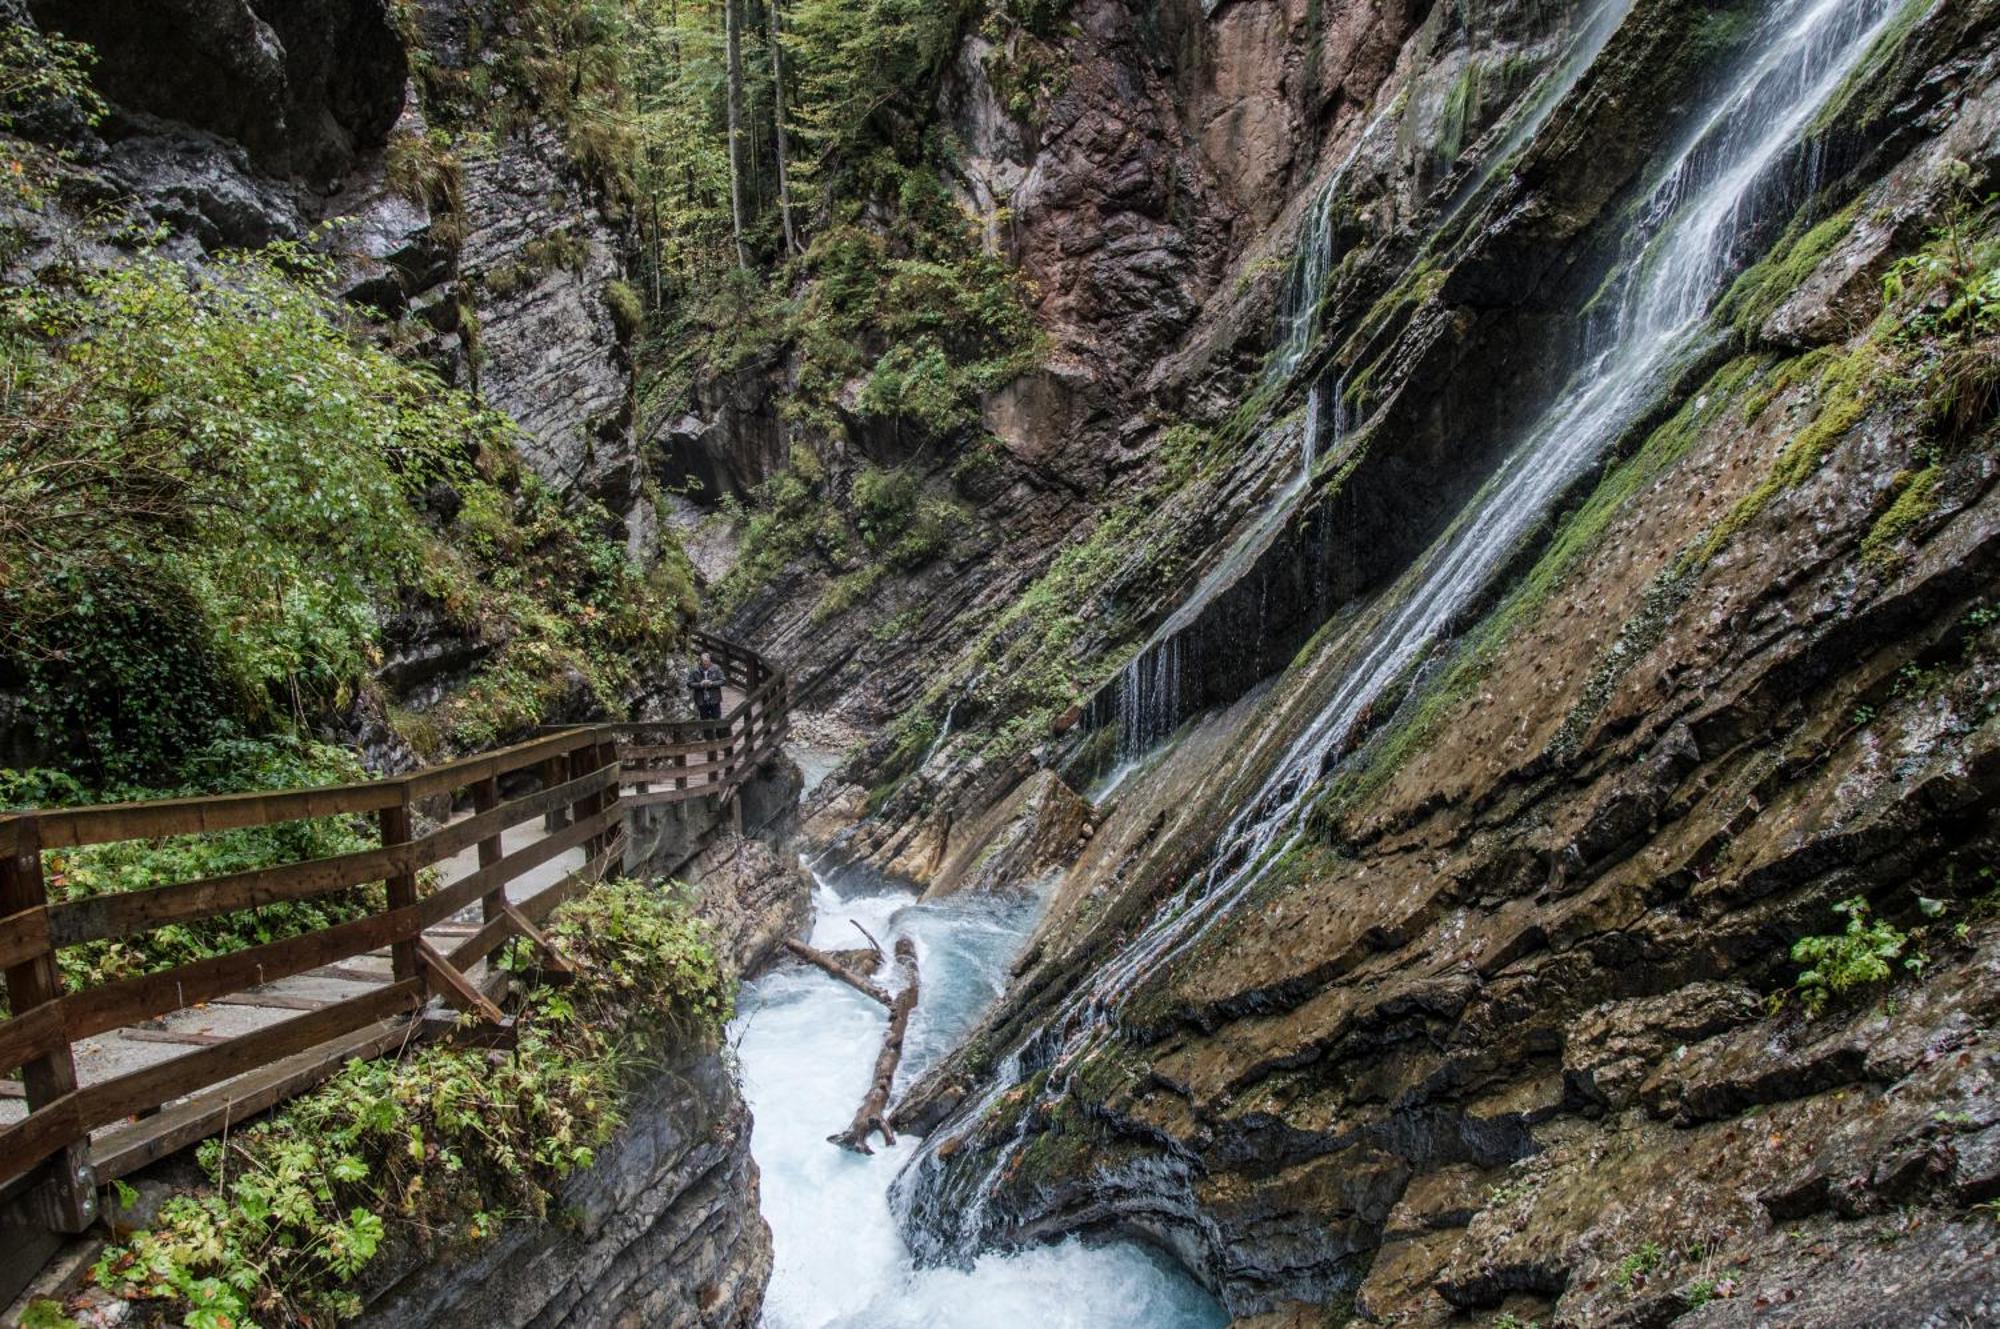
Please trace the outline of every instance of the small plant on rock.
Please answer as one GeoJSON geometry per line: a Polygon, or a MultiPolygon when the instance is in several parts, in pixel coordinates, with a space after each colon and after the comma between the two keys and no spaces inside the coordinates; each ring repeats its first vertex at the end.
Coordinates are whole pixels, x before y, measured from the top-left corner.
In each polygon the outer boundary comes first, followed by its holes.
{"type": "Polygon", "coordinates": [[[1809,1015],[1818,1016],[1833,997],[1888,980],[1893,974],[1896,961],[1912,972],[1920,972],[1928,960],[1921,952],[1908,953],[1911,936],[1887,921],[1870,917],[1870,908],[1864,897],[1854,896],[1836,903],[1832,909],[1848,919],[1844,933],[1806,936],[1797,941],[1790,952],[1793,962],[1807,966],[1795,979],[1795,988],[1809,1015]]]}
{"type": "Polygon", "coordinates": [[[1645,1285],[1647,1278],[1660,1264],[1664,1257],[1664,1252],[1657,1242],[1648,1241],[1625,1257],[1620,1263],[1614,1279],[1615,1286],[1627,1292],[1636,1292],[1645,1285]]]}
{"type": "Polygon", "coordinates": [[[1742,1276],[1740,1270],[1728,1269],[1715,1274],[1705,1275],[1689,1283],[1682,1291],[1682,1295],[1689,1309],[1698,1309],[1714,1300],[1734,1297],[1740,1289],[1742,1276]]]}

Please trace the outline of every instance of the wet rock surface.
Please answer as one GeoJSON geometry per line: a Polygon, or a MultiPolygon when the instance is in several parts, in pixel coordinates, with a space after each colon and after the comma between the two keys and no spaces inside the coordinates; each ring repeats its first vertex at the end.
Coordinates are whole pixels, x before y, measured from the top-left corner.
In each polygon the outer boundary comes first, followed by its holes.
{"type": "Polygon", "coordinates": [[[471,1329],[555,1329],[572,1326],[663,1326],[667,1329],[751,1329],[757,1322],[771,1261],[770,1231],[757,1211],[757,1170],[749,1152],[750,1117],[721,1054],[706,1050],[659,1069],[629,1105],[627,1125],[563,1191],[567,1223],[512,1223],[473,1254],[412,1268],[377,1291],[355,1324],[385,1328],[418,1324],[471,1329]]]}
{"type": "MultiPolygon", "coordinates": [[[[1079,1054],[1043,1025],[1096,980],[1211,867],[1208,850],[1264,783],[1370,640],[1377,574],[1361,575],[1295,638],[1277,676],[1192,701],[1212,708],[1118,788],[1090,844],[1061,882],[1008,998],[961,1053],[914,1089],[899,1111],[941,1140],[911,1210],[919,1231],[976,1205],[987,1240],[1027,1242],[1078,1229],[1135,1231],[1176,1252],[1246,1324],[1864,1325],[1981,1323],[1995,1313],[1992,1122],[1996,1113],[1990,882],[2000,784],[1987,604],[2000,569],[1992,454],[1958,455],[1937,473],[1938,501],[1885,548],[1885,515],[1928,457],[1920,418],[1891,393],[1845,408],[1832,380],[1786,368],[1810,350],[1866,364],[1890,254],[1907,251],[1953,171],[1992,178],[1996,12],[1933,11],[1875,69],[1901,113],[1840,144],[1847,184],[1803,213],[1823,220],[1852,199],[1854,223],[1812,255],[1760,314],[1662,389],[1665,404],[1614,450],[1619,461],[1674,438],[1668,459],[1630,482],[1589,474],[1552,521],[1558,532],[1598,493],[1616,496],[1578,559],[1548,562],[1537,536],[1474,612],[1476,667],[1441,646],[1355,721],[1299,841],[1258,846],[1271,862],[1245,894],[1186,945],[1139,969],[1079,1054]],[[1859,895],[1924,957],[1810,1015],[1801,1007],[1792,944],[1846,927],[1833,905],[1859,895]],[[1774,482],[1774,459],[1820,423],[1824,456],[1774,482]],[[996,1061],[1011,1052],[1021,1070],[987,1098],[996,1061]]],[[[1479,449],[1431,454],[1482,392],[1500,421],[1547,388],[1498,369],[1498,331],[1535,346],[1544,315],[1601,272],[1602,237],[1650,134],[1616,106],[1685,106],[1687,6],[1642,3],[1531,155],[1540,171],[1485,229],[1456,238],[1458,268],[1347,343],[1380,368],[1357,462],[1327,488],[1333,543],[1369,539],[1386,569],[1401,558],[1375,536],[1457,510],[1450,476],[1480,473],[1479,449]]],[[[1305,515],[1274,544],[1273,585],[1316,549],[1305,515]]],[[[1221,598],[1207,640],[1223,649],[1248,632],[1221,598]]]]}

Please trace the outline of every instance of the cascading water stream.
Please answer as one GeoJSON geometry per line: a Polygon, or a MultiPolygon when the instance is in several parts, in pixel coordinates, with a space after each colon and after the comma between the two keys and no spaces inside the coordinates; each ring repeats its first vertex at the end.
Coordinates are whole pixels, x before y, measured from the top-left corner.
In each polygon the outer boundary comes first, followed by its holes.
{"type": "MultiPolygon", "coordinates": [[[[1340,454],[1348,429],[1345,376],[1330,383],[1318,377],[1308,386],[1300,429],[1299,464],[1284,488],[1270,499],[1260,516],[1127,663],[1118,682],[1119,741],[1116,765],[1093,792],[1098,802],[1108,798],[1179,725],[1187,711],[1182,690],[1187,652],[1180,636],[1220,591],[1234,583],[1289,521],[1308,489],[1319,456],[1340,454]]],[[[1293,378],[1319,336],[1321,311],[1336,264],[1334,228],[1337,209],[1360,155],[1401,105],[1393,99],[1376,113],[1309,203],[1278,316],[1278,334],[1262,375],[1266,390],[1280,389],[1293,378]]],[[[1446,210],[1447,220],[1466,205],[1533,134],[1587,70],[1636,0],[1592,0],[1551,76],[1538,85],[1529,104],[1513,118],[1483,167],[1446,210]]]]}
{"type": "MultiPolygon", "coordinates": [[[[1388,687],[1435,647],[1565,488],[1575,481],[1657,396],[1674,365],[1699,343],[1711,307],[1744,262],[1740,241],[1796,199],[1775,168],[1899,10],[1901,0],[1779,0],[1764,19],[1746,66],[1659,169],[1624,243],[1624,262],[1590,327],[1570,384],[1447,531],[1379,602],[1374,624],[1315,716],[1294,735],[1258,791],[1219,836],[1206,870],[1193,875],[1140,932],[1080,985],[1004,1064],[1008,1070],[964,1116],[982,1119],[1025,1070],[1048,1069],[1043,1095],[1061,1096],[1069,1068],[1110,1032],[1127,993],[1180,955],[1235,905],[1298,834],[1311,794],[1358,724],[1388,687]]],[[[897,1190],[907,1226],[930,1258],[963,1259],[988,1239],[990,1198],[1025,1142],[1030,1112],[1021,1112],[1022,1127],[979,1178],[971,1194],[931,1184],[943,1171],[927,1148],[897,1190]]]]}
{"type": "MultiPolygon", "coordinates": [[[[1075,1242],[990,1258],[965,1269],[919,1269],[899,1235],[886,1195],[891,1179],[910,1154],[909,1142],[865,1158],[836,1148],[825,1137],[845,1125],[864,1091],[885,1021],[880,1007],[815,970],[792,967],[773,971],[745,989],[732,1032],[754,1118],[752,1149],[761,1171],[761,1207],[773,1233],[774,1268],[765,1303],[764,1329],[1010,1329],[1030,1323],[1065,1329],[1120,1329],[1137,1323],[1167,1329],[1216,1329],[1227,1317],[1181,1273],[1135,1245],[1075,1242]]],[[[853,919],[888,946],[904,934],[916,940],[923,993],[909,1032],[901,1078],[913,1076],[945,1054],[998,993],[1040,903],[1029,897],[973,897],[922,905],[901,889],[844,895],[816,871],[814,944],[828,949],[863,945],[853,919]]]]}

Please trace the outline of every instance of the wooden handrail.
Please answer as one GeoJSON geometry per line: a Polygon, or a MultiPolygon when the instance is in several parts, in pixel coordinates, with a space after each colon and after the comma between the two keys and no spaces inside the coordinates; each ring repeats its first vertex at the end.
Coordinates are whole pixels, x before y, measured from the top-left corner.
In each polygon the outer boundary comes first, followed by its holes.
{"type": "Polygon", "coordinates": [[[617,721],[549,729],[522,743],[384,779],[335,786],[0,813],[0,957],[13,1014],[0,1022],[0,1074],[22,1067],[28,1115],[0,1130],[0,1197],[31,1192],[45,1223],[78,1232],[95,1215],[90,1132],[177,1103],[153,1144],[124,1127],[107,1164],[107,1178],[202,1137],[208,1119],[188,1096],[228,1081],[215,1122],[227,1121],[242,1076],[244,1100],[265,1108],[315,1084],[357,1049],[371,1056],[434,997],[498,1014],[462,972],[512,939],[551,946],[535,925],[559,904],[622,862],[625,816],[632,807],[702,798],[725,800],[778,748],[788,723],[785,675],[744,647],[698,632],[695,644],[715,654],[743,698],[720,720],[617,721]],[[46,899],[42,852],[124,840],[149,840],[336,816],[372,816],[381,828],[378,848],[76,900],[46,899]],[[78,1085],[72,1044],[387,947],[393,976],[375,989],[114,1078],[78,1085]],[[120,938],[276,903],[310,900],[376,882],[388,884],[387,907],[343,923],[80,991],[64,992],[55,958],[62,947],[120,938]],[[585,863],[529,899],[510,903],[506,887],[560,856],[580,848],[585,863]],[[478,868],[426,896],[419,888],[421,870],[477,846],[478,868]],[[412,833],[412,812],[442,795],[470,802],[472,812],[422,835],[412,833]],[[450,948],[432,945],[424,932],[477,903],[481,926],[450,948]],[[549,832],[527,844],[503,845],[502,833],[538,817],[549,817],[549,832]],[[669,786],[633,798],[622,791],[632,784],[669,786]]]}

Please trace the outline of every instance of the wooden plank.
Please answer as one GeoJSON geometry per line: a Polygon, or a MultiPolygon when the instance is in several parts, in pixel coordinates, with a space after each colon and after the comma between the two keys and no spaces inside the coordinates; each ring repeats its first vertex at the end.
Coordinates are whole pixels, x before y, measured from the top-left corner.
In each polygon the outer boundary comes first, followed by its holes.
{"type": "Polygon", "coordinates": [[[48,951],[51,945],[48,914],[44,906],[33,906],[15,912],[0,920],[0,971],[12,968],[48,951]]]}
{"type": "Polygon", "coordinates": [[[456,913],[497,885],[503,885],[580,844],[616,822],[620,814],[614,809],[582,823],[574,824],[523,847],[491,866],[482,868],[424,899],[417,907],[425,929],[433,926],[456,913]]]}
{"type": "Polygon", "coordinates": [[[215,1045],[87,1087],[79,1091],[78,1115],[87,1128],[112,1123],[142,1110],[160,1105],[395,1015],[419,1009],[424,995],[422,982],[414,978],[228,1039],[215,1045]]]}
{"type": "MultiPolygon", "coordinates": [[[[668,773],[677,778],[689,778],[724,772],[729,764],[726,760],[682,765],[647,766],[628,764],[623,768],[625,774],[659,775],[668,773]]],[[[703,755],[715,749],[705,748],[689,755],[703,755]]]]}
{"type": "MultiPolygon", "coordinates": [[[[411,813],[407,804],[382,809],[378,814],[382,844],[385,851],[407,846],[411,838],[411,813]]],[[[392,972],[398,982],[418,979],[417,929],[407,934],[391,938],[392,972]]],[[[417,902],[417,879],[414,871],[407,868],[391,876],[386,884],[390,913],[414,909],[417,902]]]]}
{"type": "Polygon", "coordinates": [[[581,966],[566,953],[531,920],[521,913],[510,903],[503,902],[501,909],[518,933],[530,941],[541,955],[544,968],[556,974],[571,976],[581,971],[581,966]]]}
{"type": "Polygon", "coordinates": [[[449,792],[483,778],[509,773],[552,755],[560,755],[597,741],[597,726],[567,730],[495,752],[467,758],[392,779],[316,788],[170,799],[52,810],[37,814],[43,847],[69,847],[127,839],[152,839],[331,816],[372,813],[437,793],[449,792]]]}
{"type": "Polygon", "coordinates": [[[74,1091],[32,1111],[28,1116],[0,1131],[0,1178],[12,1179],[74,1148],[86,1133],[79,1114],[79,1094],[74,1091]]]}
{"type": "Polygon", "coordinates": [[[115,892],[51,905],[48,922],[55,945],[68,946],[100,939],[130,936],[170,924],[188,922],[275,903],[310,899],[384,879],[409,865],[415,852],[411,845],[375,849],[128,892],[115,892]]]}
{"type": "Polygon", "coordinates": [[[426,768],[401,778],[407,784],[412,801],[466,787],[482,780],[512,773],[554,757],[558,757],[595,742],[600,726],[580,726],[484,754],[460,759],[437,767],[426,768]]]}
{"type": "Polygon", "coordinates": [[[372,1058],[398,1047],[411,1037],[413,1026],[406,1021],[393,1024],[380,1023],[319,1045],[163,1109],[159,1114],[106,1132],[92,1144],[92,1164],[102,1180],[124,1176],[259,1113],[326,1080],[350,1060],[372,1058]]]}
{"type": "Polygon", "coordinates": [[[628,766],[633,762],[649,759],[700,756],[714,749],[715,745],[711,740],[698,739],[685,742],[657,745],[625,745],[620,749],[621,757],[628,766]]]}
{"type": "Polygon", "coordinates": [[[64,1044],[63,1009],[61,1002],[46,1002],[0,1022],[0,1070],[13,1070],[35,1059],[49,1054],[64,1044]]]}
{"type": "Polygon", "coordinates": [[[645,793],[627,794],[621,800],[621,808],[636,808],[681,803],[714,796],[718,789],[719,785],[698,785],[692,787],[651,790],[645,793]]]}
{"type": "Polygon", "coordinates": [[[601,880],[605,868],[623,851],[624,838],[621,830],[602,853],[558,882],[516,905],[519,912],[533,922],[540,923],[557,907],[587,887],[601,880]]]}
{"type": "Polygon", "coordinates": [[[72,994],[63,999],[71,1039],[78,1039],[173,1012],[227,994],[258,986],[365,953],[378,946],[414,936],[425,923],[421,906],[403,910],[392,910],[301,935],[189,963],[167,971],[130,978],[72,994]]]}
{"type": "Polygon", "coordinates": [[[599,791],[616,783],[620,774],[615,767],[607,766],[552,789],[546,789],[501,803],[497,801],[497,778],[475,783],[475,792],[483,786],[495,786],[494,803],[470,816],[451,823],[413,842],[417,849],[415,863],[420,866],[439,862],[485,839],[497,838],[501,831],[546,813],[550,808],[566,804],[584,794],[599,791]]]}
{"type": "Polygon", "coordinates": [[[504,1019],[501,1011],[490,1002],[468,981],[466,977],[426,940],[418,940],[417,947],[419,961],[429,973],[433,986],[448,1004],[459,1011],[472,1013],[488,1024],[499,1025],[504,1019]]]}
{"type": "Polygon", "coordinates": [[[489,869],[481,869],[414,905],[230,953],[70,995],[61,1000],[69,1039],[80,1039],[164,1015],[250,987],[257,987],[405,941],[460,911],[498,883],[505,884],[613,826],[621,815],[617,808],[519,849],[489,869]]]}
{"type": "Polygon", "coordinates": [[[316,1010],[332,1004],[335,999],[314,997],[278,992],[251,992],[225,995],[214,999],[211,1004],[264,1009],[276,1009],[300,1011],[316,1010]]]}
{"type": "Polygon", "coordinates": [[[337,964],[330,964],[307,972],[308,976],[340,981],[377,984],[389,981],[390,976],[386,968],[380,971],[337,964]]]}
{"type": "Polygon", "coordinates": [[[403,800],[399,782],[391,780],[300,790],[208,796],[52,810],[43,814],[44,847],[70,847],[127,839],[151,839],[330,816],[368,813],[403,800]]]}
{"type": "MultiPolygon", "coordinates": [[[[60,976],[51,947],[26,956],[4,971],[10,1010],[15,1020],[32,1019],[39,1007],[53,1010],[54,1032],[42,1035],[42,1055],[22,1059],[20,1069],[32,1118],[60,1103],[73,1103],[77,1082],[60,976]]],[[[36,1207],[52,1228],[69,1233],[83,1232],[96,1217],[95,1181],[90,1173],[83,1132],[57,1114],[20,1137],[29,1146],[40,1151],[35,1161],[50,1159],[49,1184],[40,1191],[36,1207]],[[67,1125],[70,1133],[63,1139],[36,1134],[67,1125]]],[[[8,916],[46,906],[46,886],[41,862],[40,818],[23,818],[12,854],[0,858],[0,913],[8,916]]],[[[0,1166],[0,1175],[9,1175],[30,1164],[12,1168],[0,1166]]]]}
{"type": "Polygon", "coordinates": [[[231,1041],[232,1035],[203,1032],[126,1028],[115,1031],[115,1037],[128,1041],[209,1047],[231,1041]]]}

